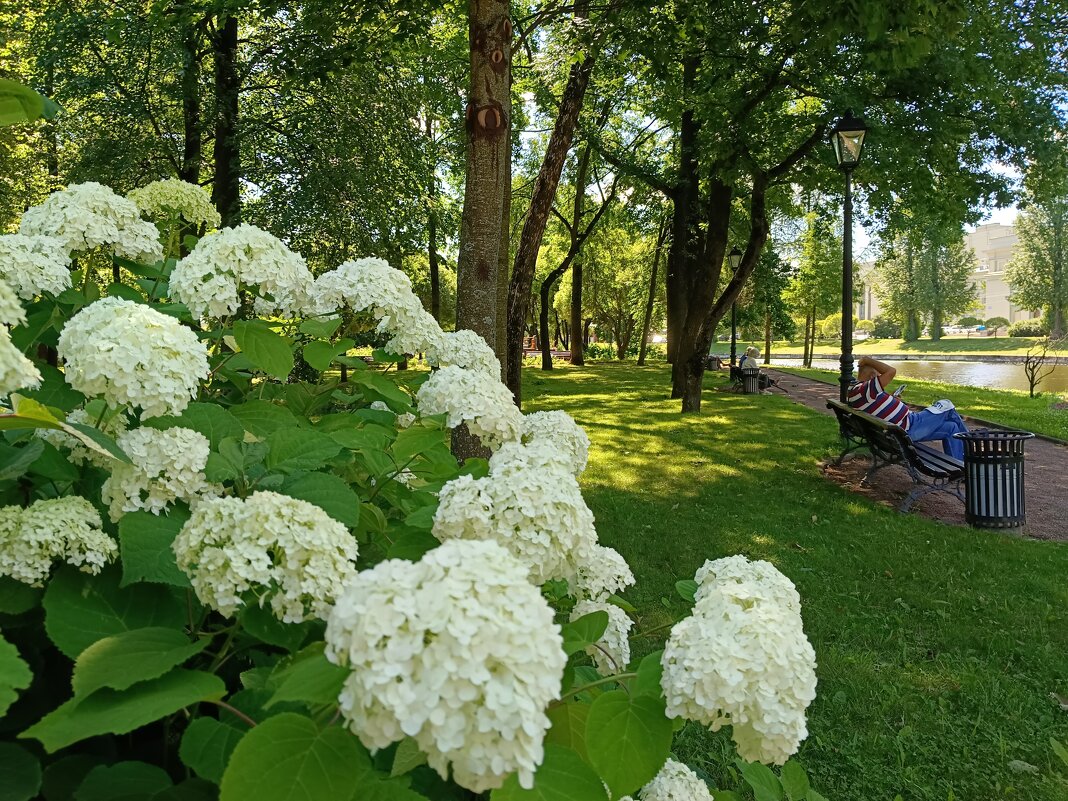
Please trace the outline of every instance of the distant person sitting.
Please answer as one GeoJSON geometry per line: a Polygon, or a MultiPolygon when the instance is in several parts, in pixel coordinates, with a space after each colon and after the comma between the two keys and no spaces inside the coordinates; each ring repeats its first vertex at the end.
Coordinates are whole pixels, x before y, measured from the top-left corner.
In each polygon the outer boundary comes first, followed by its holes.
{"type": "Polygon", "coordinates": [[[899,426],[906,431],[913,442],[941,441],[943,451],[957,459],[963,459],[963,443],[951,435],[968,430],[966,425],[950,401],[940,401],[923,410],[913,411],[897,396],[885,390],[896,374],[896,369],[870,357],[860,357],[858,364],[858,379],[850,386],[847,396],[847,403],[852,407],[899,426]]]}
{"type": "MultiPolygon", "coordinates": [[[[739,367],[741,370],[754,369],[760,370],[759,364],[760,352],[755,346],[749,346],[739,362],[739,367]]],[[[763,391],[770,392],[771,380],[765,373],[759,372],[759,388],[763,391]]]]}

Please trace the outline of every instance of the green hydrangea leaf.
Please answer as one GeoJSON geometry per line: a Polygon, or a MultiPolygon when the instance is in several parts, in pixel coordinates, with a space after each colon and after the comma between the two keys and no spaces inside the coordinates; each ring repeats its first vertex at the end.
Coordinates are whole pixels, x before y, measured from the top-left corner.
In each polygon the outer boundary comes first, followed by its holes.
{"type": "Polygon", "coordinates": [[[606,631],[609,621],[608,613],[604,611],[596,611],[583,616],[564,625],[562,630],[563,638],[563,650],[569,656],[582,650],[599,641],[606,631]]]}
{"type": "Polygon", "coordinates": [[[180,416],[171,415],[158,417],[145,421],[143,425],[162,430],[178,427],[191,429],[205,436],[213,449],[217,449],[223,439],[229,437],[240,441],[244,434],[244,428],[241,423],[235,416],[218,404],[197,402],[190,403],[180,416]]]}
{"type": "Polygon", "coordinates": [[[33,678],[32,672],[27,664],[21,657],[16,647],[0,635],[0,718],[18,697],[18,692],[29,687],[33,678]]]}
{"type": "Polygon", "coordinates": [[[596,772],[573,751],[558,745],[547,745],[543,762],[535,774],[533,787],[528,790],[521,787],[515,774],[509,776],[501,788],[494,790],[490,797],[492,801],[607,801],[608,797],[603,784],[596,772]]]}
{"type": "Polygon", "coordinates": [[[100,639],[134,629],[156,626],[179,629],[185,622],[187,614],[185,603],[179,600],[168,587],[148,584],[135,584],[125,588],[119,586],[119,568],[111,567],[94,576],[83,573],[71,566],[63,566],[55,572],[44,595],[45,627],[48,636],[65,655],[74,659],[88,646],[100,639]]]}
{"type": "Polygon", "coordinates": [[[292,474],[283,484],[279,492],[309,502],[320,507],[328,514],[349,528],[355,528],[359,525],[360,507],[360,498],[347,482],[332,473],[312,472],[292,474]]]}
{"type": "Polygon", "coordinates": [[[208,717],[197,717],[187,728],[183,734],[179,749],[179,756],[183,763],[201,777],[217,784],[221,781],[224,771],[232,753],[246,731],[208,717]]]}
{"type": "Polygon", "coordinates": [[[0,801],[28,801],[37,797],[42,781],[41,767],[36,757],[22,746],[8,742],[0,742],[0,801]]]}
{"type": "Polygon", "coordinates": [[[265,439],[269,449],[265,462],[268,469],[283,472],[290,472],[298,470],[317,470],[341,451],[341,446],[333,439],[327,435],[314,430],[301,430],[289,428],[276,430],[265,439]]]}
{"type": "Polygon", "coordinates": [[[614,798],[634,792],[655,777],[669,755],[672,737],[672,724],[665,714],[664,700],[648,695],[628,695],[625,691],[616,690],[599,695],[591,705],[586,728],[586,747],[590,762],[609,787],[614,798]]]}
{"type": "Polygon", "coordinates": [[[142,681],[157,678],[203,650],[211,640],[206,638],[193,642],[180,630],[172,628],[149,627],[125,632],[99,640],[86,648],[76,659],[72,681],[72,686],[76,697],[84,697],[103,687],[122,690],[142,681]]]}
{"type": "Polygon", "coordinates": [[[172,547],[172,543],[189,517],[189,513],[180,507],[172,507],[167,515],[156,516],[148,512],[130,512],[125,514],[118,524],[118,530],[123,570],[121,586],[126,587],[137,582],[148,582],[186,588],[190,586],[188,578],[178,567],[172,547]]]}
{"type": "Polygon", "coordinates": [[[140,801],[172,786],[172,782],[168,774],[162,768],[144,762],[128,761],[108,766],[100,765],[90,771],[74,794],[75,801],[140,801]]]}
{"type": "Polygon", "coordinates": [[[278,688],[266,705],[267,709],[280,702],[294,701],[303,702],[313,705],[333,705],[337,703],[338,696],[349,673],[348,669],[335,665],[328,661],[324,655],[325,644],[321,642],[313,644],[296,655],[291,663],[278,672],[278,688]]]}
{"type": "Polygon", "coordinates": [[[103,734],[125,734],[201,701],[221,698],[225,693],[225,685],[219,677],[205,672],[176,669],[157,679],[139,683],[126,690],[101,689],[86,698],[69,700],[22,733],[20,737],[37,739],[51,753],[81,740],[103,734]]]}
{"type": "Polygon", "coordinates": [[[234,337],[242,352],[256,368],[280,380],[284,380],[294,368],[293,349],[287,340],[260,320],[234,322],[234,337]]]}

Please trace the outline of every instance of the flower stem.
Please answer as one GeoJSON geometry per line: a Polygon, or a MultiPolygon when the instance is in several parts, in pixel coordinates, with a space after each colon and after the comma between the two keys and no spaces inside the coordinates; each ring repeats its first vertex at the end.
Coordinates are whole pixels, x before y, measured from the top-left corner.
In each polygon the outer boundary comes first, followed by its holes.
{"type": "Polygon", "coordinates": [[[608,683],[636,677],[638,674],[635,672],[629,672],[606,677],[576,688],[574,688],[562,694],[560,698],[549,704],[549,708],[554,708],[563,704],[568,697],[577,695],[589,689],[608,683]]]}

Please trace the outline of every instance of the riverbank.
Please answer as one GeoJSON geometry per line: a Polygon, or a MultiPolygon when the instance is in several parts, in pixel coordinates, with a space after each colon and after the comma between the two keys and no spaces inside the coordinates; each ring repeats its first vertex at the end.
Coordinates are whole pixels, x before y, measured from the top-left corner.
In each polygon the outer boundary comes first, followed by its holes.
{"type": "MultiPolygon", "coordinates": [[[[942,398],[951,399],[961,413],[1002,426],[1030,431],[1059,440],[1068,440],[1068,409],[1056,408],[1064,399],[1050,392],[1031,399],[1027,393],[1011,390],[1000,390],[908,378],[906,382],[908,386],[904,397],[909,403],[924,406],[942,398]]],[[[814,379],[833,385],[837,384],[838,375],[835,371],[787,367],[776,367],[777,370],[814,379]]]]}
{"type": "MultiPolygon", "coordinates": [[[[869,339],[856,341],[853,347],[855,355],[868,355],[880,358],[935,360],[950,360],[955,356],[993,357],[1022,357],[1041,338],[987,337],[964,337],[954,336],[935,341],[927,339],[910,342],[886,339],[869,339]]],[[[802,358],[804,343],[799,340],[787,341],[773,341],[772,346],[772,359],[802,358]]],[[[840,342],[833,339],[815,343],[814,354],[818,357],[838,357],[841,350],[840,342]]],[[[754,342],[738,340],[737,354],[742,354],[747,346],[754,345],[763,355],[764,345],[763,340],[754,342]]],[[[716,342],[716,354],[729,354],[729,342],[716,342]]],[[[1068,351],[1061,354],[1068,357],[1068,351]]]]}

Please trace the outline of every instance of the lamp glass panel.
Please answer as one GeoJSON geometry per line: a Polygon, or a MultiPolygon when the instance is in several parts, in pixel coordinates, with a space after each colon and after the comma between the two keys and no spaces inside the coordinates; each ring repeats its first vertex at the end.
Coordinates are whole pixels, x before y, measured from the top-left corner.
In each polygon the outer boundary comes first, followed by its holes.
{"type": "Polygon", "coordinates": [[[865,134],[865,130],[846,130],[836,132],[834,142],[837,160],[841,166],[854,166],[859,163],[865,134]]]}

